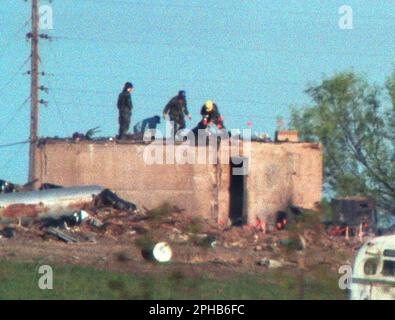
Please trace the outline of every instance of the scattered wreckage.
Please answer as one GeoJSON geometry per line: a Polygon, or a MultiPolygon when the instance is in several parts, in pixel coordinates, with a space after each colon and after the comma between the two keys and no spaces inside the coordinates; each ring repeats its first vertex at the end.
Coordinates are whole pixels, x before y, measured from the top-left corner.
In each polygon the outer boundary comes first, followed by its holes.
{"type": "Polygon", "coordinates": [[[82,133],[78,132],[73,133],[72,138],[73,141],[93,140],[93,136],[97,133],[100,132],[100,128],[99,126],[88,130],[86,133],[82,133]]]}
{"type": "Polygon", "coordinates": [[[15,234],[15,230],[9,226],[11,222],[17,221],[20,226],[23,219],[29,219],[35,223],[40,225],[40,229],[44,230],[46,234],[56,237],[68,243],[76,243],[80,241],[62,230],[68,231],[70,227],[77,226],[85,222],[91,226],[98,229],[102,228],[104,223],[84,209],[89,208],[112,208],[120,211],[127,212],[130,217],[135,220],[144,219],[144,216],[134,203],[123,200],[110,190],[99,186],[64,187],[48,184],[41,186],[39,191],[26,191],[16,192],[14,187],[10,193],[0,194],[0,221],[4,226],[0,232],[1,237],[10,238],[15,234]]]}
{"type": "Polygon", "coordinates": [[[395,300],[395,235],[391,236],[387,236],[379,237],[369,241],[359,250],[354,262],[351,286],[351,300],[395,300]]]}
{"type": "Polygon", "coordinates": [[[35,191],[9,193],[0,195],[0,217],[9,218],[18,218],[27,217],[35,219],[45,216],[60,216],[82,208],[85,204],[90,202],[104,190],[104,188],[97,186],[87,186],[83,187],[59,188],[35,191]]]}
{"type": "Polygon", "coordinates": [[[83,208],[87,204],[92,203],[98,207],[106,207],[110,206],[116,209],[129,211],[135,213],[138,211],[137,206],[120,198],[110,190],[99,186],[63,187],[45,184],[40,191],[16,192],[0,194],[0,218],[20,218],[25,217],[36,218],[40,218],[49,216],[54,217],[58,217],[83,208]]]}
{"type": "MultiPolygon", "coordinates": [[[[39,224],[44,235],[57,238],[67,243],[77,243],[81,241],[72,232],[84,223],[98,230],[102,229],[106,224],[91,213],[98,209],[110,208],[128,214],[129,220],[136,222],[146,219],[146,215],[141,213],[135,204],[122,199],[113,192],[100,186],[63,187],[51,184],[42,184],[38,191],[26,191],[31,189],[31,184],[24,186],[19,186],[2,180],[0,186],[2,193],[0,197],[0,224],[5,225],[0,230],[0,237],[11,238],[15,236],[15,228],[11,227],[9,221],[18,220],[20,226],[22,220],[27,218],[39,224]]],[[[142,248],[142,254],[144,258],[150,261],[163,263],[172,260],[172,250],[169,244],[165,242],[158,242],[142,248]]]]}
{"type": "Polygon", "coordinates": [[[334,236],[341,235],[349,236],[363,234],[376,231],[376,226],[377,220],[373,198],[361,196],[355,196],[353,197],[348,197],[333,199],[332,198],[331,205],[333,216],[332,226],[329,228],[328,232],[334,236]]]}
{"type": "MultiPolygon", "coordinates": [[[[312,231],[306,231],[298,237],[292,235],[293,226],[297,225],[307,217],[303,208],[291,206],[285,211],[280,211],[275,214],[274,229],[263,228],[261,222],[236,228],[231,227],[230,221],[226,224],[216,224],[208,222],[201,226],[198,218],[180,214],[183,210],[169,205],[165,205],[151,210],[144,207],[144,214],[134,204],[120,198],[110,190],[100,186],[64,187],[47,183],[40,186],[38,191],[31,191],[32,183],[21,186],[3,182],[0,187],[3,194],[0,194],[0,238],[12,238],[16,235],[25,239],[38,236],[46,240],[60,240],[68,244],[83,243],[100,243],[101,239],[110,239],[130,242],[133,238],[143,257],[147,260],[160,263],[169,262],[173,257],[173,247],[178,253],[180,244],[190,243],[192,248],[224,250],[224,256],[216,262],[240,263],[233,253],[228,257],[229,252],[251,249],[249,260],[257,267],[270,268],[292,267],[295,261],[277,260],[279,252],[295,252],[299,254],[309,248],[323,245],[329,249],[349,248],[351,250],[360,246],[356,238],[345,241],[330,234],[311,235],[312,231]]],[[[217,250],[209,255],[211,261],[216,258],[217,250]]],[[[189,257],[181,257],[177,254],[178,259],[189,261],[189,257]]]]}
{"type": "Polygon", "coordinates": [[[165,242],[160,242],[146,247],[142,249],[142,254],[145,259],[150,261],[163,263],[168,262],[171,260],[172,256],[173,255],[172,250],[169,244],[165,242]]]}
{"type": "Polygon", "coordinates": [[[4,180],[0,179],[0,194],[10,193],[17,192],[29,191],[33,190],[33,186],[34,182],[30,182],[24,185],[15,184],[11,182],[4,180]]]}

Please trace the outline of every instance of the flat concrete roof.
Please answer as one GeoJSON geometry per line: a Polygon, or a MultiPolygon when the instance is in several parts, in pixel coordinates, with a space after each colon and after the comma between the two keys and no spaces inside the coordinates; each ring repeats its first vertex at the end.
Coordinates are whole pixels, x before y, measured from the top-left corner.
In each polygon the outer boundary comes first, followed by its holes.
{"type": "MultiPolygon", "coordinates": [[[[59,138],[48,137],[44,138],[40,138],[38,144],[62,144],[60,143],[68,144],[76,144],[74,143],[82,144],[119,144],[142,145],[146,145],[152,143],[151,141],[136,140],[132,139],[124,140],[119,140],[115,138],[111,137],[96,138],[91,140],[85,139],[79,140],[75,140],[71,138],[59,138]]],[[[318,142],[308,142],[300,141],[296,142],[286,141],[270,141],[254,140],[250,141],[254,143],[267,144],[279,144],[277,145],[286,144],[305,144],[318,145],[318,142]]],[[[174,143],[179,144],[184,143],[180,141],[177,141],[174,143]]],[[[163,139],[164,142],[167,142],[167,139],[163,139]]]]}

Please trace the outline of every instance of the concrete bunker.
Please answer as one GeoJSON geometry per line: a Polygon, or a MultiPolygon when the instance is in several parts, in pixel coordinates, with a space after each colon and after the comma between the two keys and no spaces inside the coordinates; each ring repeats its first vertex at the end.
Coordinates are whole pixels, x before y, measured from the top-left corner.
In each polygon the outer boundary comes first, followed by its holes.
{"type": "MultiPolygon", "coordinates": [[[[257,221],[266,222],[268,226],[274,226],[277,212],[288,208],[290,204],[307,209],[314,209],[317,202],[321,201],[322,175],[322,149],[320,144],[295,142],[262,142],[252,141],[248,147],[241,142],[240,153],[233,153],[221,145],[215,157],[228,159],[227,163],[203,163],[198,161],[181,164],[167,163],[150,165],[144,162],[144,153],[147,143],[123,142],[106,140],[90,141],[75,141],[56,139],[46,139],[38,145],[36,157],[38,163],[35,175],[41,183],[49,183],[67,186],[103,185],[117,193],[120,197],[141,207],[154,208],[166,202],[183,209],[185,213],[222,223],[235,225],[248,224],[255,225],[257,221]],[[248,168],[247,174],[239,174],[248,168]]],[[[188,146],[184,148],[195,148],[189,153],[197,155],[204,153],[205,146],[188,146]]],[[[206,150],[209,155],[211,150],[206,150]]]]}

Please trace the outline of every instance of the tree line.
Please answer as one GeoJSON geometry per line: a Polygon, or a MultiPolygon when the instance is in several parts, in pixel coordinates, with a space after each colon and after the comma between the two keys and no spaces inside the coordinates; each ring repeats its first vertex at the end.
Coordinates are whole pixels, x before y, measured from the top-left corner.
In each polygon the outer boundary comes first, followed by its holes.
{"type": "Polygon", "coordinates": [[[353,71],[337,73],[330,77],[324,76],[319,84],[311,85],[306,89],[306,93],[311,99],[311,104],[302,106],[291,106],[291,113],[290,128],[298,130],[301,138],[306,141],[318,141],[322,143],[324,148],[324,190],[333,196],[369,195],[373,197],[377,208],[383,212],[395,214],[395,68],[391,75],[387,77],[384,84],[378,85],[369,83],[365,75],[358,74],[353,71]]]}

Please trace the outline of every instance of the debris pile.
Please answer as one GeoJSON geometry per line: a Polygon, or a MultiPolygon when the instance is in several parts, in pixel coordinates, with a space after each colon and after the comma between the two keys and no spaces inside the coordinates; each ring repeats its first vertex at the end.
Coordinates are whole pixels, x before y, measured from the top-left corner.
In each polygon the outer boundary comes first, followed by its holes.
{"type": "Polygon", "coordinates": [[[356,236],[347,240],[343,237],[335,236],[327,232],[317,215],[304,213],[300,208],[291,208],[294,212],[285,216],[284,213],[278,214],[278,224],[281,219],[281,225],[264,228],[258,225],[246,225],[239,227],[223,224],[218,224],[210,220],[191,216],[179,208],[166,204],[151,210],[146,208],[138,209],[136,205],[122,199],[110,190],[97,186],[66,188],[54,188],[25,192],[0,195],[0,238],[4,241],[16,240],[41,241],[48,241],[70,245],[96,244],[98,249],[103,244],[113,243],[116,247],[124,245],[128,248],[127,255],[132,259],[121,258],[126,261],[135,261],[136,255],[149,261],[162,262],[174,261],[190,264],[209,263],[244,268],[248,270],[261,270],[281,268],[308,267],[312,265],[328,264],[337,270],[340,261],[344,265],[344,256],[352,256],[361,245],[356,236]]]}
{"type": "Polygon", "coordinates": [[[97,133],[100,132],[99,127],[95,127],[95,128],[90,129],[85,133],[75,132],[72,136],[72,140],[75,141],[89,140],[93,140],[93,136],[97,133]]]}
{"type": "Polygon", "coordinates": [[[12,238],[18,228],[24,231],[29,231],[44,238],[51,236],[69,243],[77,243],[91,238],[86,236],[91,231],[98,231],[102,230],[114,233],[114,223],[101,220],[107,216],[115,217],[123,217],[127,220],[133,222],[139,221],[146,218],[136,205],[122,199],[110,190],[97,186],[89,186],[65,188],[58,186],[47,184],[41,186],[40,191],[17,192],[0,195],[0,236],[7,238],[12,238]]]}

